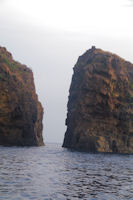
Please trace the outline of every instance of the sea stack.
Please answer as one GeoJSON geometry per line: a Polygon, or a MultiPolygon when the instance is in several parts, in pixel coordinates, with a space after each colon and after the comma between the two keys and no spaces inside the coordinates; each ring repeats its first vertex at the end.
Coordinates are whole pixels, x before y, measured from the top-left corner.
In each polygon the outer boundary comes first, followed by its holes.
{"type": "Polygon", "coordinates": [[[43,110],[42,106],[38,99],[37,95],[35,91],[34,80],[32,70],[27,67],[28,66],[23,65],[18,62],[14,61],[11,54],[5,49],[7,48],[0,47],[0,145],[9,146],[39,146],[44,144],[43,142],[42,131],[43,125],[42,127],[43,110]]]}
{"type": "Polygon", "coordinates": [[[64,147],[85,151],[92,152],[103,152],[116,153],[133,154],[133,64],[125,60],[114,54],[98,49],[94,46],[89,50],[88,50],[81,56],[79,58],[74,68],[74,72],[71,83],[68,104],[68,110],[66,122],[67,128],[65,135],[63,146],[64,147]]]}

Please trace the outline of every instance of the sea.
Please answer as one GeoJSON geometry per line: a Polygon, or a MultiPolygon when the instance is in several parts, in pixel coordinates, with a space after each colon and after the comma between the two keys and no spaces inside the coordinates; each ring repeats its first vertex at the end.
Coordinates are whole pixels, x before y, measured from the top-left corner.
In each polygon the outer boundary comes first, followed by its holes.
{"type": "Polygon", "coordinates": [[[107,154],[96,154],[72,151],[61,147],[61,144],[46,144],[46,146],[40,147],[0,147],[0,200],[79,200],[77,199],[86,200],[133,200],[133,155],[107,154]]]}

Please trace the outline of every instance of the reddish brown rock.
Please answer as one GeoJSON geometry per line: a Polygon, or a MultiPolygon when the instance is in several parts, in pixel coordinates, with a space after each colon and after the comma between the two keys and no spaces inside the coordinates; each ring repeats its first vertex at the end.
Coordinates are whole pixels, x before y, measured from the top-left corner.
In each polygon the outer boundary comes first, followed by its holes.
{"type": "Polygon", "coordinates": [[[22,146],[38,146],[43,145],[42,130],[43,126],[42,128],[43,109],[40,102],[38,100],[37,93],[36,95],[33,76],[32,70],[23,65],[18,62],[14,61],[11,54],[4,48],[0,47],[0,145],[8,145],[13,146],[11,145],[22,146]]]}
{"type": "Polygon", "coordinates": [[[64,147],[91,152],[133,153],[133,64],[128,62],[116,55],[93,47],[80,56],[74,68],[74,73],[72,79],[68,104],[68,110],[66,122],[67,128],[65,135],[63,146],[64,147]]]}

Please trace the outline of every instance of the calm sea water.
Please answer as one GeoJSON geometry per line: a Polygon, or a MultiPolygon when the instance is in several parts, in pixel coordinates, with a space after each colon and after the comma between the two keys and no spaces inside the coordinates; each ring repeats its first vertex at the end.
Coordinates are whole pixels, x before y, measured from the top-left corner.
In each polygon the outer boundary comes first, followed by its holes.
{"type": "Polygon", "coordinates": [[[0,200],[55,200],[53,199],[62,200],[76,200],[80,199],[85,200],[93,200],[97,199],[102,200],[124,200],[133,199],[133,155],[118,155],[96,154],[91,154],[79,152],[69,151],[61,147],[61,145],[55,144],[47,144],[46,146],[42,147],[19,148],[15,147],[0,147],[0,200]]]}

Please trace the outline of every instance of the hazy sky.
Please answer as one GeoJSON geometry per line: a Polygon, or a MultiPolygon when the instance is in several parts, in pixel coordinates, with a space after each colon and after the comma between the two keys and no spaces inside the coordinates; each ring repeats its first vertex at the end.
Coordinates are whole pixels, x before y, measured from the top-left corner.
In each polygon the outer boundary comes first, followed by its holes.
{"type": "Polygon", "coordinates": [[[19,61],[24,64],[33,69],[36,87],[39,98],[43,105],[44,109],[44,142],[58,142],[62,143],[66,127],[65,126],[66,110],[68,97],[68,93],[72,75],[72,69],[78,58],[78,56],[82,54],[93,45],[104,50],[111,51],[132,62],[133,62],[133,0],[0,0],[0,46],[5,46],[13,55],[14,59],[19,61]]]}

